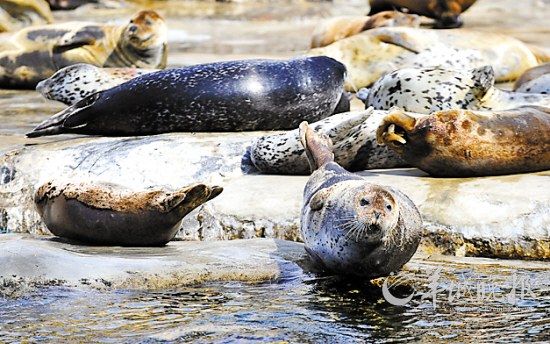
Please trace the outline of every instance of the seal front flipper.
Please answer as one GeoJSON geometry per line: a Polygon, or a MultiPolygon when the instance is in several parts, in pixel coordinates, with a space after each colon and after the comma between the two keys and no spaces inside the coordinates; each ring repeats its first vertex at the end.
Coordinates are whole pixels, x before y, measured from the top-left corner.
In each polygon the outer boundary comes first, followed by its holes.
{"type": "Polygon", "coordinates": [[[334,155],[332,151],[332,140],[325,134],[319,134],[315,132],[309,127],[308,123],[304,121],[299,125],[299,132],[300,140],[305,150],[309,162],[310,168],[312,172],[327,163],[334,161],[334,155]]]}
{"type": "Polygon", "coordinates": [[[87,26],[82,29],[76,32],[70,32],[61,37],[54,46],[54,51],[64,50],[68,50],[86,45],[94,45],[98,39],[102,39],[105,35],[103,31],[100,27],[96,26],[87,26]]]}
{"type": "Polygon", "coordinates": [[[101,92],[98,92],[89,96],[73,105],[45,120],[30,132],[25,135],[29,138],[59,134],[72,132],[75,129],[80,128],[86,125],[88,120],[94,113],[86,110],[95,103],[101,96],[101,92]]]}

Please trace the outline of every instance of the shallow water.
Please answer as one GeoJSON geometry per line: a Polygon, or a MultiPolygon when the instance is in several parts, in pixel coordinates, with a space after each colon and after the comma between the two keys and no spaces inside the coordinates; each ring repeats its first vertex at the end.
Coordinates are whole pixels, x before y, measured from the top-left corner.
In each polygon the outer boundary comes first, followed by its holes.
{"type": "Polygon", "coordinates": [[[544,341],[550,338],[550,270],[515,269],[501,266],[478,268],[457,264],[442,265],[427,263],[415,265],[408,273],[400,273],[408,283],[389,289],[395,297],[404,298],[415,292],[413,299],[404,306],[395,306],[386,302],[379,287],[354,285],[338,282],[330,278],[318,279],[311,277],[292,276],[280,282],[254,285],[239,283],[210,283],[205,285],[161,292],[136,292],[126,291],[112,292],[86,291],[55,287],[45,288],[19,299],[0,299],[0,341],[63,342],[67,341],[106,342],[189,342],[277,342],[355,342],[359,341],[394,342],[427,341],[436,342],[450,341],[471,342],[523,342],[544,341]],[[439,279],[433,276],[441,268],[439,279]],[[481,297],[477,293],[483,290],[485,294],[481,297]]]}

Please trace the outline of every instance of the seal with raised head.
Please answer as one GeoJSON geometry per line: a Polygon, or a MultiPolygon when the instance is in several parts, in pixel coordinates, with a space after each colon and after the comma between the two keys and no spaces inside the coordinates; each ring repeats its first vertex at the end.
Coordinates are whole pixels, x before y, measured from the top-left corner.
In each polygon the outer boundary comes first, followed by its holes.
{"type": "Polygon", "coordinates": [[[330,272],[342,275],[358,276],[371,279],[388,275],[402,267],[414,254],[421,240],[422,224],[421,216],[414,204],[405,194],[392,187],[369,183],[367,178],[351,174],[335,162],[330,148],[331,140],[327,137],[316,134],[305,122],[300,127],[300,137],[308,157],[313,172],[304,189],[304,198],[301,216],[301,233],[307,252],[319,266],[330,272]]]}
{"type": "Polygon", "coordinates": [[[464,25],[460,15],[474,4],[477,0],[370,0],[370,14],[374,14],[383,11],[394,9],[401,9],[405,8],[410,13],[414,13],[436,19],[434,28],[456,28],[464,25]]]}
{"type": "Polygon", "coordinates": [[[367,30],[324,47],[310,50],[308,55],[313,56],[321,55],[331,57],[343,63],[347,69],[346,90],[355,91],[363,87],[368,87],[384,75],[401,68],[426,68],[471,69],[491,65],[495,71],[496,82],[504,82],[517,79],[525,70],[538,65],[537,57],[526,44],[512,37],[495,33],[473,31],[464,29],[452,30],[435,30],[405,27],[381,27],[367,30]]]}
{"type": "Polygon", "coordinates": [[[550,107],[550,95],[522,93],[501,90],[495,87],[495,78],[493,69],[489,65],[479,68],[468,70],[455,70],[436,68],[419,69],[413,68],[400,69],[385,75],[373,84],[369,90],[360,90],[357,94],[360,99],[364,101],[366,107],[373,107],[380,110],[388,110],[395,106],[407,111],[423,114],[429,114],[435,111],[450,109],[490,110],[502,110],[531,105],[550,107]]]}
{"type": "Polygon", "coordinates": [[[248,60],[221,62],[167,70],[143,75],[113,88],[91,95],[42,123],[26,136],[31,137],[69,133],[108,135],[143,135],[179,131],[235,131],[288,129],[295,128],[304,119],[316,121],[331,115],[340,103],[343,93],[345,67],[335,60],[327,57],[313,57],[287,60],[248,60]]]}
{"type": "Polygon", "coordinates": [[[498,175],[541,171],[550,169],[550,108],[538,107],[522,107],[514,109],[499,111],[445,110],[426,115],[414,115],[395,108],[384,120],[376,133],[379,143],[388,145],[412,165],[434,176],[443,177],[466,177],[498,175]]]}
{"type": "MultiPolygon", "coordinates": [[[[336,162],[345,168],[352,171],[359,171],[367,169],[403,167],[407,165],[401,157],[387,146],[379,145],[376,140],[376,131],[383,119],[387,115],[387,111],[369,110],[337,114],[309,125],[315,130],[326,135],[334,142],[333,149],[336,162]]],[[[294,175],[311,173],[307,157],[299,138],[299,129],[295,129],[288,132],[266,135],[255,140],[249,149],[252,163],[261,173],[276,174],[287,174],[294,175]]]]}
{"type": "Polygon", "coordinates": [[[519,92],[529,93],[550,94],[550,63],[546,63],[532,68],[528,70],[523,74],[516,81],[514,85],[514,91],[519,92]]]}
{"type": "Polygon", "coordinates": [[[316,28],[313,34],[310,46],[312,48],[322,47],[330,44],[336,41],[359,33],[363,31],[379,27],[399,26],[420,27],[420,17],[413,14],[408,14],[396,11],[385,11],[369,16],[341,16],[329,19],[316,28]]]}
{"type": "Polygon", "coordinates": [[[80,22],[72,22],[27,28],[15,33],[8,47],[3,47],[0,53],[0,87],[29,88],[34,88],[38,82],[49,77],[61,68],[78,63],[86,63],[104,67],[165,68],[167,56],[167,29],[164,21],[156,12],[147,10],[137,13],[129,22],[119,26],[80,22]]]}
{"type": "Polygon", "coordinates": [[[49,78],[42,81],[37,85],[36,90],[42,94],[45,98],[62,102],[68,105],[71,105],[97,92],[112,88],[141,75],[158,71],[157,69],[129,68],[101,68],[93,65],[81,63],[62,68],[49,78]]]}
{"type": "Polygon", "coordinates": [[[35,194],[35,203],[39,213],[46,226],[54,235],[93,244],[132,246],[161,246],[173,239],[180,227],[183,218],[195,208],[219,195],[223,191],[221,187],[198,184],[189,185],[173,192],[167,192],[163,190],[154,190],[139,192],[132,192],[122,187],[111,184],[58,184],[50,182],[40,187],[35,194]]]}
{"type": "Polygon", "coordinates": [[[45,0],[0,0],[0,32],[11,31],[17,30],[29,26],[47,24],[53,22],[53,16],[48,4],[45,0]]]}

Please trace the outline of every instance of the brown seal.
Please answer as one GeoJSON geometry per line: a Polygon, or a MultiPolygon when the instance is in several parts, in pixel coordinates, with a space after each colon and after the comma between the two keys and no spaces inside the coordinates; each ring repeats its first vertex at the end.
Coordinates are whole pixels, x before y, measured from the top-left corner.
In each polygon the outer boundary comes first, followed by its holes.
{"type": "Polygon", "coordinates": [[[43,0],[0,0],[0,32],[11,31],[23,28],[28,26],[35,25],[45,24],[53,22],[53,17],[51,11],[47,2],[43,0]]]}
{"type": "Polygon", "coordinates": [[[34,88],[38,82],[51,76],[56,71],[64,67],[78,63],[86,63],[102,67],[164,68],[166,64],[167,53],[166,49],[167,39],[167,29],[164,21],[155,11],[140,11],[129,22],[119,26],[80,22],[71,22],[60,24],[32,27],[19,31],[12,36],[8,46],[3,45],[0,54],[0,87],[34,88]]]}
{"type": "Polygon", "coordinates": [[[369,16],[343,16],[332,18],[324,23],[316,29],[312,37],[311,44],[311,48],[323,47],[341,39],[355,35],[363,31],[379,27],[403,26],[412,27],[420,27],[420,17],[416,15],[403,13],[396,11],[385,11],[369,16]]]}
{"type": "Polygon", "coordinates": [[[108,184],[64,184],[58,185],[51,182],[40,187],[35,194],[35,201],[38,211],[47,227],[54,235],[87,243],[129,246],[156,246],[163,245],[172,240],[179,229],[183,218],[195,208],[217,196],[222,192],[222,188],[215,186],[211,187],[203,184],[194,184],[172,192],[157,190],[141,192],[132,192],[119,186],[108,184]]]}
{"type": "Polygon", "coordinates": [[[550,169],[550,109],[542,107],[527,107],[491,112],[463,110],[445,110],[426,115],[415,115],[396,109],[384,119],[377,132],[377,139],[380,144],[386,144],[409,163],[434,176],[449,177],[467,177],[509,174],[541,171],[550,169]]]}
{"type": "Polygon", "coordinates": [[[328,137],[316,134],[304,121],[300,126],[300,139],[306,151],[313,172],[304,189],[304,199],[301,217],[301,233],[307,251],[315,262],[324,269],[335,274],[357,276],[371,279],[387,275],[401,268],[414,254],[421,240],[422,222],[420,214],[412,201],[398,190],[390,187],[369,183],[367,178],[358,176],[350,173],[334,162],[334,156],[331,150],[331,141],[328,137]]]}
{"type": "Polygon", "coordinates": [[[410,13],[414,13],[436,19],[435,28],[452,28],[461,27],[463,23],[459,15],[475,4],[476,0],[370,0],[370,5],[371,7],[370,14],[374,14],[379,12],[394,9],[407,9],[410,13]]]}

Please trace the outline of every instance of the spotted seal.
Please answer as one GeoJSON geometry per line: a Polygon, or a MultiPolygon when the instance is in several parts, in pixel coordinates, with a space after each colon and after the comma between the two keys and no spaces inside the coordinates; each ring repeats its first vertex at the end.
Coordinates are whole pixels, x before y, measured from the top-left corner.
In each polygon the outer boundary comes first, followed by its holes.
{"type": "Polygon", "coordinates": [[[79,22],[73,22],[26,28],[16,33],[11,40],[11,47],[7,47],[0,52],[0,87],[34,88],[38,82],[49,77],[61,68],[78,63],[89,63],[97,66],[108,67],[164,68],[166,64],[167,29],[164,21],[156,12],[147,10],[137,13],[129,22],[119,26],[79,22]]]}
{"type": "MultiPolygon", "coordinates": [[[[348,170],[357,171],[368,169],[402,167],[406,165],[403,159],[386,146],[379,145],[376,140],[376,131],[383,119],[387,115],[387,111],[381,111],[369,109],[364,111],[352,112],[334,115],[309,125],[316,131],[325,134],[334,142],[333,150],[336,162],[348,170]]],[[[251,161],[256,168],[263,173],[274,174],[287,174],[294,175],[310,173],[310,169],[304,149],[300,142],[298,128],[287,132],[267,135],[255,140],[249,149],[251,161]]]]}
{"type": "Polygon", "coordinates": [[[461,13],[469,9],[477,0],[370,0],[370,5],[371,7],[370,14],[373,14],[391,9],[398,9],[405,8],[410,13],[414,13],[436,19],[434,26],[436,28],[455,28],[460,27],[464,24],[460,17],[461,13]]]}
{"type": "Polygon", "coordinates": [[[540,171],[550,169],[550,108],[538,107],[520,107],[515,109],[499,111],[445,110],[426,115],[414,115],[395,108],[384,120],[377,132],[378,143],[385,144],[398,153],[408,162],[433,176],[450,177],[467,177],[509,174],[540,171]]]}
{"type": "Polygon", "coordinates": [[[33,25],[39,25],[51,23],[53,22],[53,16],[47,2],[43,0],[0,0],[0,32],[12,31],[33,25]]]}
{"type": "Polygon", "coordinates": [[[163,245],[172,240],[179,229],[183,218],[195,208],[219,195],[223,191],[220,187],[201,184],[193,184],[172,192],[161,190],[152,190],[140,192],[134,192],[117,185],[101,183],[85,184],[59,183],[49,182],[40,187],[35,194],[35,203],[39,213],[47,228],[56,236],[95,244],[133,246],[156,246],[163,245]]]}
{"type": "Polygon", "coordinates": [[[414,254],[421,240],[422,222],[420,214],[412,201],[404,194],[392,187],[369,183],[367,178],[351,174],[335,162],[330,148],[331,142],[328,137],[316,134],[305,122],[300,127],[300,137],[313,171],[304,189],[300,228],[306,250],[315,262],[328,271],[336,274],[357,276],[371,279],[388,275],[402,267],[414,254]]]}
{"type": "Polygon", "coordinates": [[[370,90],[358,92],[358,97],[364,101],[366,107],[373,107],[380,110],[388,110],[395,106],[407,111],[426,114],[436,111],[448,109],[493,110],[504,110],[526,105],[534,105],[550,107],[550,95],[520,93],[501,90],[494,86],[495,82],[494,70],[489,66],[468,70],[453,70],[437,68],[420,69],[410,68],[401,69],[387,74],[374,83],[370,90]]]}
{"type": "Polygon", "coordinates": [[[514,87],[514,91],[519,92],[531,93],[550,94],[550,63],[547,63],[534,67],[528,70],[515,82],[514,87]]]}
{"type": "Polygon", "coordinates": [[[526,70],[537,65],[539,60],[526,44],[514,38],[496,33],[478,32],[464,29],[444,30],[434,30],[418,28],[400,27],[382,27],[365,31],[350,37],[335,42],[325,47],[310,50],[307,55],[314,56],[321,55],[331,57],[345,64],[349,75],[346,81],[346,90],[355,91],[363,87],[368,87],[385,74],[401,68],[426,68],[471,69],[491,65],[495,71],[496,82],[515,80],[526,70]]]}
{"type": "Polygon", "coordinates": [[[397,26],[420,27],[420,17],[416,15],[403,13],[396,11],[385,11],[369,16],[341,16],[330,19],[324,22],[316,28],[313,34],[310,46],[312,48],[322,47],[330,44],[338,40],[354,35],[363,31],[379,27],[397,26]]]}
{"type": "Polygon", "coordinates": [[[115,87],[92,95],[55,115],[42,123],[26,136],[32,137],[68,133],[110,135],[143,135],[177,131],[234,131],[288,129],[295,128],[303,118],[315,121],[331,115],[342,99],[345,68],[342,64],[328,57],[313,57],[287,60],[244,60],[213,63],[173,69],[146,74],[115,87]]]}
{"type": "Polygon", "coordinates": [[[157,69],[127,68],[100,68],[93,65],[81,63],[69,66],[61,69],[49,78],[38,83],[36,88],[45,98],[62,102],[68,105],[71,105],[81,100],[94,93],[108,89],[119,85],[138,76],[157,71],[157,69]]]}

